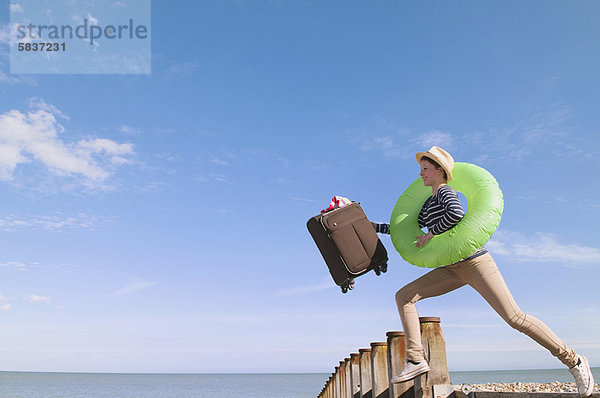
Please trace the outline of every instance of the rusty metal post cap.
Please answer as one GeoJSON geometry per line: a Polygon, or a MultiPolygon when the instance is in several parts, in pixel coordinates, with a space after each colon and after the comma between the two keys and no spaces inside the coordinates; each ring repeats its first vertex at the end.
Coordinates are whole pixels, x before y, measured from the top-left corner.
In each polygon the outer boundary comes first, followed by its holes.
{"type": "Polygon", "coordinates": [[[371,347],[380,346],[387,346],[387,342],[374,342],[370,343],[371,347]]]}
{"type": "Polygon", "coordinates": [[[405,332],[401,331],[390,331],[386,333],[387,338],[388,337],[398,337],[405,336],[405,332]]]}
{"type": "Polygon", "coordinates": [[[369,348],[362,348],[364,349],[359,349],[359,353],[364,353],[371,352],[371,349],[369,348]]]}
{"type": "Polygon", "coordinates": [[[358,357],[359,355],[359,353],[351,353],[350,355],[351,359],[354,358],[358,357]]]}
{"type": "Polygon", "coordinates": [[[440,323],[440,318],[438,317],[419,317],[420,324],[421,323],[440,323]]]}

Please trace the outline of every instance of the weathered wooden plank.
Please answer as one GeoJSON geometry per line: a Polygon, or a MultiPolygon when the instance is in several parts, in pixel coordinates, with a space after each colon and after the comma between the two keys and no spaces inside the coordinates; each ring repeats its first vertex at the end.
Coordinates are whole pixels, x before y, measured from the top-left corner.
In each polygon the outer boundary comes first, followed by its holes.
{"type": "Polygon", "coordinates": [[[414,389],[416,398],[439,398],[433,396],[433,385],[450,385],[449,370],[448,372],[445,344],[440,324],[440,318],[436,317],[420,317],[421,335],[422,342],[425,353],[425,357],[429,364],[431,371],[414,379],[414,389]]]}
{"type": "Polygon", "coordinates": [[[339,371],[340,387],[339,398],[346,398],[346,368],[345,361],[340,361],[339,364],[339,371]]]}
{"type": "Polygon", "coordinates": [[[373,398],[389,398],[389,384],[387,356],[387,342],[375,342],[371,344],[372,386],[373,398]]]}
{"type": "Polygon", "coordinates": [[[342,398],[352,398],[351,374],[351,358],[346,358],[344,359],[345,365],[345,394],[342,398]]]}
{"type": "Polygon", "coordinates": [[[400,372],[404,366],[406,355],[406,341],[404,332],[396,331],[391,331],[386,333],[388,348],[388,359],[390,398],[398,398],[402,396],[415,385],[412,380],[402,383],[391,383],[392,377],[400,373],[400,372]]]}
{"type": "Polygon", "coordinates": [[[372,369],[371,360],[371,349],[359,349],[359,360],[360,382],[360,398],[373,398],[372,393],[372,380],[371,367],[372,369]]]}
{"type": "Polygon", "coordinates": [[[350,379],[351,391],[350,398],[360,398],[360,390],[359,357],[359,353],[352,353],[350,357],[351,358],[350,363],[350,379]]]}

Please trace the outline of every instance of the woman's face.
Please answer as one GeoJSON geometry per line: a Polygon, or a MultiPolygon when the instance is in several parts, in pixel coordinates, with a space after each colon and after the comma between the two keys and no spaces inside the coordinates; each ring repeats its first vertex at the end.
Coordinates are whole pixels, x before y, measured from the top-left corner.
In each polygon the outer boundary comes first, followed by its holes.
{"type": "Polygon", "coordinates": [[[421,170],[420,175],[423,180],[425,186],[438,185],[444,183],[444,173],[442,169],[436,169],[435,166],[426,160],[421,160],[420,165],[421,170]]]}

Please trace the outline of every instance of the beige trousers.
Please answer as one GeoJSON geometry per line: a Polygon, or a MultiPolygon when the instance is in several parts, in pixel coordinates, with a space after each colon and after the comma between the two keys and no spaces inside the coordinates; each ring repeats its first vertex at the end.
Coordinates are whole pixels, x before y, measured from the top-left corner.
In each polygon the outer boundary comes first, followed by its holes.
{"type": "Polygon", "coordinates": [[[490,254],[486,253],[473,259],[464,261],[448,266],[435,269],[405,286],[396,293],[396,300],[406,337],[407,347],[407,359],[418,362],[424,359],[424,354],[420,336],[420,325],[415,303],[422,299],[442,295],[468,284],[474,288],[510,326],[527,335],[547,349],[564,364],[570,368],[577,364],[576,353],[567,347],[563,341],[542,322],[536,318],[521,311],[514,300],[496,264],[490,254]]]}

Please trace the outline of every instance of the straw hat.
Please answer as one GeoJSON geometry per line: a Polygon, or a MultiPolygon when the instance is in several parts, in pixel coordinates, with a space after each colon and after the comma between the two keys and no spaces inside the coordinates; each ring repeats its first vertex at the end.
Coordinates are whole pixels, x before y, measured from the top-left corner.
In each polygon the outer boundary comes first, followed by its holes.
{"type": "Polygon", "coordinates": [[[427,152],[418,152],[416,155],[416,161],[420,164],[422,156],[425,156],[433,160],[439,164],[446,173],[447,179],[448,181],[452,180],[452,170],[454,166],[454,160],[452,156],[442,148],[436,146],[432,146],[427,152]]]}

